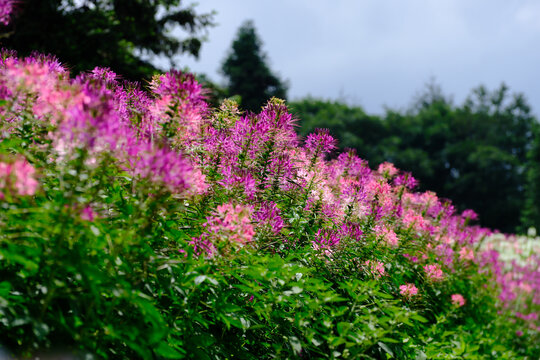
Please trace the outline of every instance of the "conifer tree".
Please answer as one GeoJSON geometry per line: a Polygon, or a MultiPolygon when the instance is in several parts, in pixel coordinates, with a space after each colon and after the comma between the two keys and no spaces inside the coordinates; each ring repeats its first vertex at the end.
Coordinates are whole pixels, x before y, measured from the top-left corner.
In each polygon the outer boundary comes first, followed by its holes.
{"type": "Polygon", "coordinates": [[[252,111],[258,111],[266,102],[270,98],[274,96],[285,100],[287,88],[286,84],[275,75],[271,71],[267,63],[267,58],[265,53],[261,49],[262,43],[257,34],[254,25],[252,21],[246,21],[239,29],[229,54],[222,65],[222,73],[226,76],[229,95],[239,95],[241,98],[242,108],[252,111]]]}

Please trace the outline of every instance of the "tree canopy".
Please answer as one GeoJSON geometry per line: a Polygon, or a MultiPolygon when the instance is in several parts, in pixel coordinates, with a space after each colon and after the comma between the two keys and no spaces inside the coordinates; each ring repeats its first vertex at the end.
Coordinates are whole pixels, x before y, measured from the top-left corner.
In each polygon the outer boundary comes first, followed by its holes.
{"type": "Polygon", "coordinates": [[[16,50],[22,57],[35,51],[53,54],[66,63],[73,73],[89,70],[96,66],[108,67],[130,80],[139,80],[149,77],[159,70],[148,60],[151,55],[166,56],[172,63],[172,57],[182,52],[198,56],[204,36],[204,30],[213,24],[213,14],[198,14],[192,6],[185,6],[181,0],[27,0],[18,2],[18,8],[13,22],[2,39],[2,46],[16,50]],[[184,37],[173,36],[170,31],[179,26],[183,29],[184,37]]]}
{"type": "Polygon", "coordinates": [[[419,181],[421,190],[431,190],[443,197],[449,198],[461,211],[468,207],[479,213],[482,225],[508,232],[516,230],[520,225],[529,226],[538,222],[538,211],[531,197],[538,199],[538,166],[533,166],[538,159],[538,145],[535,141],[534,133],[538,123],[531,113],[526,100],[522,94],[511,94],[504,84],[492,92],[483,87],[476,88],[462,105],[456,106],[435,86],[429,86],[426,92],[419,97],[412,108],[404,112],[388,110],[384,116],[369,116],[360,107],[352,107],[339,103],[308,98],[291,105],[301,123],[301,133],[306,134],[318,127],[328,127],[341,142],[341,146],[354,148],[374,166],[385,161],[390,161],[400,168],[411,172],[419,181]]]}
{"type": "Polygon", "coordinates": [[[262,43],[257,34],[254,25],[252,21],[246,21],[239,29],[229,54],[223,63],[221,70],[227,79],[227,84],[229,95],[240,95],[243,108],[253,111],[258,111],[265,102],[270,98],[275,96],[282,99],[286,98],[287,87],[285,83],[272,73],[267,63],[267,56],[262,50],[262,43]]]}

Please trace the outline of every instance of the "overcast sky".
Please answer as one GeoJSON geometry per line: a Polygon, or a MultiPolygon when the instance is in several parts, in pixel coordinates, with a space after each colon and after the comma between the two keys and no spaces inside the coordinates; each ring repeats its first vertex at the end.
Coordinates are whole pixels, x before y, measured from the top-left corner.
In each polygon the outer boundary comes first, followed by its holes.
{"type": "Polygon", "coordinates": [[[273,71],[289,81],[289,99],[295,99],[308,95],[330,99],[345,99],[350,103],[361,105],[369,113],[381,113],[385,105],[395,109],[405,109],[432,77],[441,85],[445,94],[452,96],[460,104],[471,89],[482,84],[493,90],[504,81],[512,91],[523,92],[537,115],[540,111],[540,0],[201,0],[196,7],[198,12],[216,11],[217,26],[208,30],[208,41],[203,44],[199,61],[189,57],[178,57],[179,66],[188,66],[192,71],[206,73],[213,81],[224,82],[218,71],[242,22],[248,19],[253,20],[273,71]]]}

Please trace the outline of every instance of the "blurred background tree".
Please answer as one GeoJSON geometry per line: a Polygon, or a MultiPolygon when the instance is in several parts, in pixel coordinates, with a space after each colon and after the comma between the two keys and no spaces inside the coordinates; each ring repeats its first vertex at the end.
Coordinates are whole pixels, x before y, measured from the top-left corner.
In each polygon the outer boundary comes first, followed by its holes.
{"type": "Polygon", "coordinates": [[[440,87],[430,84],[408,111],[387,110],[383,116],[367,116],[361,108],[340,103],[309,98],[291,103],[292,110],[301,121],[300,133],[304,135],[319,127],[327,127],[340,141],[341,147],[355,148],[360,156],[368,160],[373,167],[384,161],[390,161],[403,170],[411,171],[420,182],[420,190],[433,190],[441,197],[449,198],[460,211],[470,207],[479,213],[481,225],[507,232],[514,231],[522,226],[540,225],[538,216],[540,168],[538,136],[537,123],[524,96],[520,94],[509,94],[508,89],[504,84],[492,92],[483,87],[476,88],[461,106],[455,106],[450,99],[442,94],[440,87]]]}
{"type": "Polygon", "coordinates": [[[2,46],[16,50],[22,57],[34,51],[53,54],[69,67],[74,74],[91,69],[97,66],[108,67],[129,80],[147,79],[160,70],[151,63],[150,58],[156,55],[167,57],[173,65],[172,57],[177,54],[188,53],[197,57],[204,38],[204,30],[213,24],[213,14],[198,14],[192,6],[184,6],[180,0],[27,0],[19,1],[15,18],[2,42],[2,46]],[[178,26],[184,30],[185,37],[181,39],[170,34],[178,26]]]}
{"type": "Polygon", "coordinates": [[[522,232],[526,234],[528,227],[533,227],[540,231],[540,124],[535,123],[534,130],[535,140],[530,149],[527,155],[528,157],[527,178],[527,182],[525,190],[525,204],[522,215],[522,232]]]}
{"type": "Polygon", "coordinates": [[[275,75],[271,71],[267,63],[267,56],[262,50],[262,43],[257,34],[254,25],[252,21],[246,21],[239,29],[233,43],[229,54],[223,63],[221,70],[227,81],[227,88],[229,96],[239,95],[241,99],[241,104],[243,109],[253,111],[258,111],[266,102],[270,98],[274,96],[282,99],[286,98],[287,85],[275,75]]]}

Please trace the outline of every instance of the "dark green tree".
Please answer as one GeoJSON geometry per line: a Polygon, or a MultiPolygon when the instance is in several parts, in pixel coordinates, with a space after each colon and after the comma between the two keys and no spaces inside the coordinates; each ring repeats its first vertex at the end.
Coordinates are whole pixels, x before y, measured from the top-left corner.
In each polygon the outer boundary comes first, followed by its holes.
{"type": "Polygon", "coordinates": [[[482,225],[508,232],[515,231],[520,223],[520,217],[526,201],[525,190],[527,182],[527,153],[533,142],[533,130],[536,122],[523,95],[519,94],[510,94],[507,87],[503,84],[496,90],[490,91],[483,87],[476,88],[461,106],[455,106],[446,97],[437,95],[435,89],[431,89],[423,95],[415,108],[406,114],[387,113],[386,121],[389,131],[400,139],[393,155],[387,160],[394,161],[397,166],[410,171],[420,180],[421,190],[434,190],[441,196],[451,199],[460,211],[470,207],[479,213],[482,225]]]}
{"type": "Polygon", "coordinates": [[[159,70],[147,60],[152,56],[164,56],[172,62],[172,57],[182,52],[198,56],[204,36],[204,30],[213,24],[213,14],[197,14],[192,6],[184,6],[180,0],[22,0],[17,2],[18,7],[14,21],[9,28],[4,30],[4,36],[1,40],[2,46],[16,50],[22,57],[34,51],[54,54],[63,62],[67,64],[74,74],[91,69],[96,66],[110,67],[114,71],[131,80],[139,80],[150,77],[159,70]],[[170,32],[179,26],[184,30],[185,38],[179,39],[170,32]]]}
{"type": "Polygon", "coordinates": [[[540,231],[540,124],[534,124],[536,125],[534,129],[535,139],[533,144],[528,153],[527,181],[525,189],[525,204],[522,215],[522,232],[526,232],[529,227],[533,227],[540,231]]]}
{"type": "Polygon", "coordinates": [[[286,99],[286,93],[287,87],[285,83],[272,73],[267,64],[267,56],[261,51],[262,43],[257,34],[254,25],[252,21],[246,21],[240,28],[237,33],[236,37],[232,44],[232,49],[222,65],[222,73],[226,76],[229,95],[239,95],[241,99],[242,108],[252,111],[258,111],[262,105],[264,105],[268,99],[274,96],[282,99],[286,99]]]}
{"type": "Polygon", "coordinates": [[[291,111],[300,121],[299,135],[306,136],[321,127],[328,128],[331,134],[337,138],[341,148],[353,148],[372,164],[383,162],[386,143],[380,140],[388,138],[389,134],[385,125],[380,117],[366,114],[362,108],[357,106],[351,106],[339,101],[324,100],[308,97],[303,99],[289,103],[291,111]]]}
{"type": "Polygon", "coordinates": [[[431,83],[407,112],[389,110],[380,118],[366,115],[361,109],[333,102],[306,99],[292,103],[291,107],[299,119],[303,135],[318,127],[327,127],[340,141],[340,146],[355,148],[360,156],[368,160],[373,168],[383,161],[390,161],[403,170],[410,171],[420,181],[420,190],[432,190],[442,197],[451,199],[460,211],[468,207],[478,212],[482,225],[508,232],[514,231],[520,226],[540,226],[539,204],[540,200],[540,136],[538,124],[522,94],[510,94],[505,84],[492,92],[483,87],[476,88],[464,103],[458,106],[442,93],[440,87],[431,83]]]}

